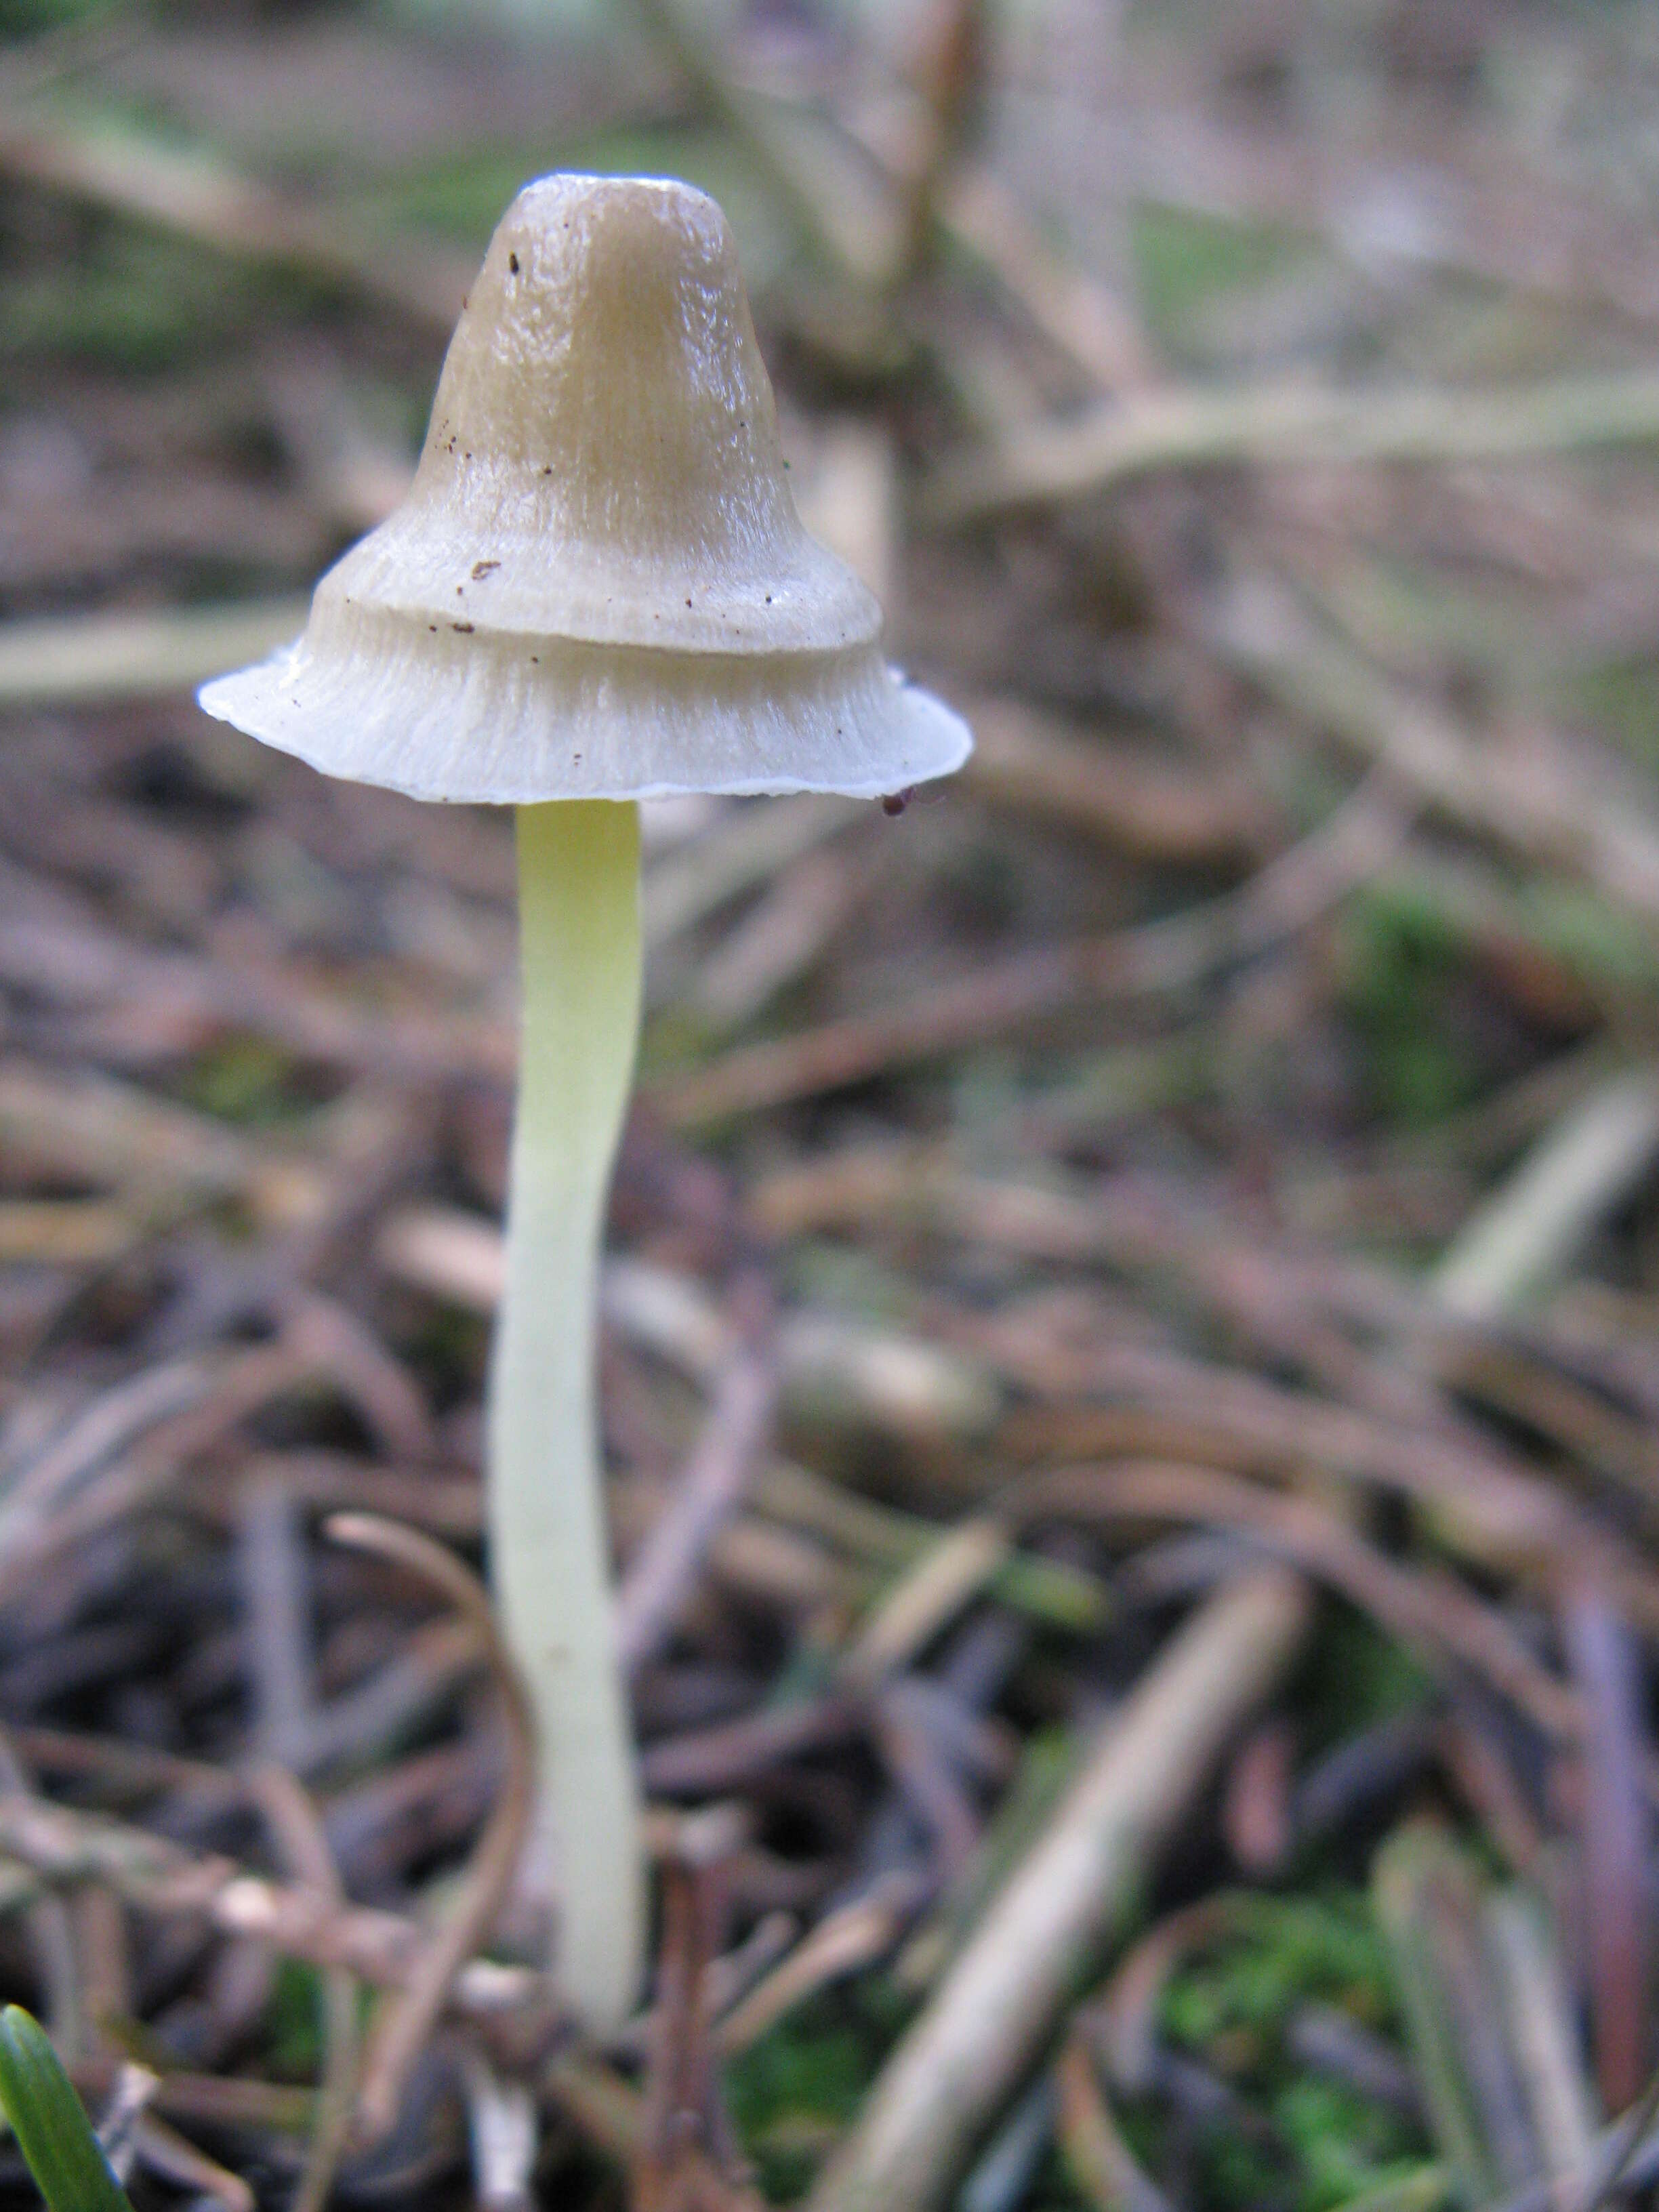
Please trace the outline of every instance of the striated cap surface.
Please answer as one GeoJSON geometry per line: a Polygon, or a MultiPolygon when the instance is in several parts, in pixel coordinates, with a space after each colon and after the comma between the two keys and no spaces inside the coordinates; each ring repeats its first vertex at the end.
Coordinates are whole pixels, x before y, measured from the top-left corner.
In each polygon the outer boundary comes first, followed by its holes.
{"type": "Polygon", "coordinates": [[[708,196],[676,181],[557,175],[528,185],[498,227],[449,348],[414,483],[403,506],[320,580],[303,637],[266,662],[204,687],[204,709],[336,775],[386,784],[423,798],[495,801],[817,788],[875,795],[956,769],[972,744],[964,725],[930,696],[902,684],[880,658],[881,610],[857,577],[802,529],[787,487],[773,402],[724,216],[708,196]]]}

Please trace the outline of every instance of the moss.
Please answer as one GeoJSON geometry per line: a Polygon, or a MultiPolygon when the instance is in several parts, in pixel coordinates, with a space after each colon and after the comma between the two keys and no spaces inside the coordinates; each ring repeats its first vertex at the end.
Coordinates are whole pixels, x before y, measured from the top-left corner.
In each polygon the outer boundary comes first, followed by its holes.
{"type": "Polygon", "coordinates": [[[0,0],[0,39],[15,40],[75,29],[95,22],[100,17],[114,15],[124,0],[0,0]]]}
{"type": "Polygon", "coordinates": [[[728,2067],[726,2085],[731,2117],[745,2154],[754,2160],[769,2202],[789,2204],[804,2194],[831,2136],[854,2118],[896,2026],[885,2018],[871,1987],[822,1996],[758,2041],[728,2067]]]}
{"type": "Polygon", "coordinates": [[[1466,965],[1457,931],[1430,894],[1407,878],[1376,884],[1350,902],[1341,927],[1341,1003],[1361,1057],[1361,1082],[1370,1108],[1386,1121],[1410,1128],[1425,1127],[1470,1103],[1480,1087],[1481,1072],[1457,1023],[1455,991],[1466,965]]]}
{"type": "Polygon", "coordinates": [[[319,288],[284,272],[257,268],[119,216],[89,211],[76,218],[75,250],[9,272],[5,284],[6,313],[0,326],[0,359],[59,361],[148,376],[182,370],[209,349],[253,333],[264,319],[301,320],[321,295],[319,288]]]}
{"type": "Polygon", "coordinates": [[[1650,771],[1659,772],[1659,663],[1645,658],[1600,661],[1564,678],[1553,689],[1559,708],[1568,715],[1583,716],[1602,734],[1620,744],[1632,760],[1650,771]]]}
{"type": "Polygon", "coordinates": [[[1421,1661],[1399,1642],[1382,1633],[1368,1618],[1342,1604],[1324,1608],[1318,1636],[1303,1671],[1302,1706],[1309,1749],[1325,1748],[1419,1705],[1431,1691],[1434,1680],[1421,1661]]]}
{"type": "Polygon", "coordinates": [[[267,1127],[291,1117],[306,1103],[295,1095],[292,1084],[293,1064],[285,1051],[262,1036],[237,1033],[221,1040],[198,1057],[185,1074],[181,1088],[187,1103],[218,1119],[250,1127],[267,1127]]]}
{"type": "Polygon", "coordinates": [[[1252,1894],[1239,1898],[1231,1934],[1189,1962],[1164,1992],[1162,2021],[1164,2036],[1224,2080],[1237,2102],[1232,2119],[1220,2118],[1200,2148],[1200,2202],[1228,2208],[1276,2201],[1304,2212],[1320,2212],[1388,2184],[1422,2155],[1425,2146],[1416,2128],[1393,2109],[1344,2081],[1311,2073],[1289,2049],[1289,2031],[1298,2012],[1310,2003],[1336,2008],[1371,2032],[1392,2032],[1395,2010],[1385,1948],[1364,1893],[1333,1887],[1284,1899],[1252,1894]]]}
{"type": "Polygon", "coordinates": [[[1134,210],[1131,228],[1132,252],[1141,301],[1150,324],[1162,334],[1179,340],[1191,318],[1219,294],[1255,287],[1317,258],[1317,249],[1306,236],[1283,226],[1239,222],[1149,201],[1134,210]]]}
{"type": "Polygon", "coordinates": [[[322,2059],[319,2029],[321,1979],[318,1968],[301,1960],[278,1960],[264,2015],[262,2065],[272,2079],[304,2083],[313,2079],[322,2059]]]}

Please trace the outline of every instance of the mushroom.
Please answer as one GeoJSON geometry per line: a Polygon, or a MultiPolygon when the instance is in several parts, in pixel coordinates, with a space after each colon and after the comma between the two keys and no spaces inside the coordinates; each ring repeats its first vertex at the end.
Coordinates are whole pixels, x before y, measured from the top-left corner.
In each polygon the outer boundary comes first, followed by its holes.
{"type": "Polygon", "coordinates": [[[507,1211],[506,1279],[489,1376],[488,1516],[492,1583],[537,1716],[544,1826],[561,1899],[557,1968],[565,1997],[591,2030],[614,2027],[638,1996],[645,1911],[635,1759],[614,1638],[593,1401],[594,1297],[606,1192],[635,1055],[641,990],[638,800],[665,794],[821,791],[878,798],[957,769],[972,744],[962,721],[884,663],[879,606],[854,574],[802,529],[787,483],[775,414],[726,222],[713,200],[682,182],[557,174],[527,185],[500,223],[449,347],[415,480],[403,506],[320,579],[303,636],[266,661],[204,686],[205,711],[330,773],[435,800],[509,803],[518,807],[522,1047],[507,1211]]]}

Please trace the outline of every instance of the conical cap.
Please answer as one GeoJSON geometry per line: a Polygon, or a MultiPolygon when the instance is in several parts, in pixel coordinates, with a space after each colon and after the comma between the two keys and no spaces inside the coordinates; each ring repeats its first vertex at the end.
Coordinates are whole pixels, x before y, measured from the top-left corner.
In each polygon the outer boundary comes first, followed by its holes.
{"type": "Polygon", "coordinates": [[[972,741],[940,703],[898,681],[880,658],[880,609],[858,579],[801,527],[787,483],[774,404],[725,218],[711,198],[679,182],[557,175],[527,185],[499,226],[451,343],[415,480],[405,502],[319,582],[305,635],[271,660],[204,687],[205,709],[337,775],[387,784],[426,798],[507,800],[814,788],[878,793],[955,769],[972,741]]]}

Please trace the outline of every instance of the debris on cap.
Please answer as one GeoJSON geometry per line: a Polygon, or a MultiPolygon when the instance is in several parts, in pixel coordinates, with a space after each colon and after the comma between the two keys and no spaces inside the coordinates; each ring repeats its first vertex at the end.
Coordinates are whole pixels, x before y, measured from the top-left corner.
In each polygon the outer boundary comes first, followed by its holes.
{"type": "Polygon", "coordinates": [[[451,343],[414,484],[402,507],[322,578],[301,639],[269,660],[204,687],[204,709],[331,774],[438,799],[499,801],[817,790],[879,797],[956,769],[972,746],[965,725],[884,662],[879,605],[854,574],[801,527],[785,475],[773,395],[756,339],[729,228],[713,199],[675,181],[554,175],[525,187],[498,228],[451,343]]]}

